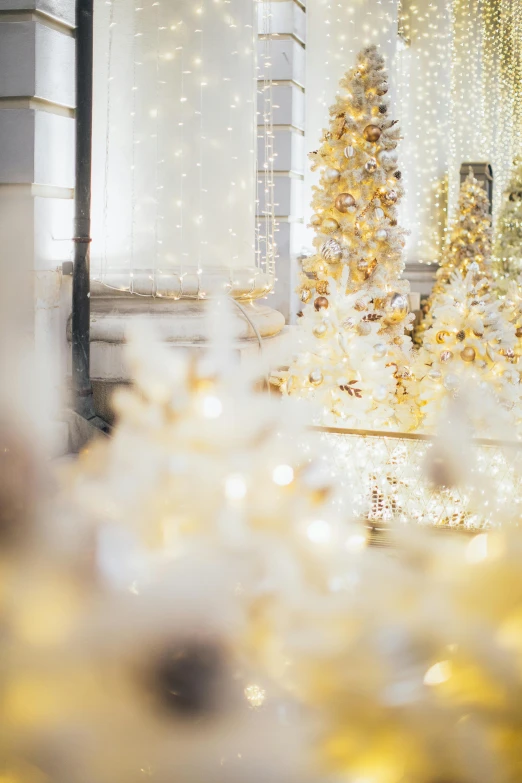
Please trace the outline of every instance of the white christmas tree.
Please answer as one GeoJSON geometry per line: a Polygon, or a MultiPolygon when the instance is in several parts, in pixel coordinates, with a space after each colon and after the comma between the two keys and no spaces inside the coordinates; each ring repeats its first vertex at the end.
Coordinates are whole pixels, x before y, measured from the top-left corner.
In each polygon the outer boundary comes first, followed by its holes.
{"type": "Polygon", "coordinates": [[[422,428],[433,429],[446,407],[449,398],[460,394],[462,390],[487,397],[494,403],[494,415],[485,403],[479,409],[479,415],[472,416],[472,424],[476,432],[483,435],[491,434],[503,422],[514,427],[522,422],[521,388],[516,363],[517,357],[515,351],[517,340],[515,329],[503,307],[503,303],[492,294],[490,278],[482,273],[478,264],[472,263],[465,275],[460,271],[453,272],[444,292],[440,294],[433,312],[433,323],[424,335],[424,340],[414,365],[414,380],[410,387],[411,394],[416,394],[422,416],[422,428]]]}
{"type": "Polygon", "coordinates": [[[465,275],[471,264],[478,266],[479,270],[491,276],[491,259],[492,247],[491,218],[489,212],[489,202],[486,192],[470,170],[468,176],[461,185],[456,218],[451,230],[448,245],[443,254],[431,294],[423,307],[424,317],[415,331],[415,339],[418,344],[422,344],[424,332],[432,325],[435,310],[451,283],[453,273],[458,270],[465,275]]]}
{"type": "Polygon", "coordinates": [[[402,379],[409,374],[411,340],[404,331],[414,317],[408,314],[408,282],[399,279],[403,266],[404,231],[397,225],[397,207],[403,193],[395,149],[400,136],[398,124],[388,118],[387,78],[383,58],[372,45],[359,52],[356,65],[341,81],[339,95],[330,110],[330,129],[325,131],[320,149],[312,154],[313,168],[321,171],[320,186],[314,189],[313,201],[316,255],[305,261],[300,296],[305,304],[298,328],[296,356],[290,365],[283,388],[290,395],[319,401],[322,407],[321,420],[326,423],[373,428],[409,428],[415,420],[413,409],[402,385],[402,379]]]}

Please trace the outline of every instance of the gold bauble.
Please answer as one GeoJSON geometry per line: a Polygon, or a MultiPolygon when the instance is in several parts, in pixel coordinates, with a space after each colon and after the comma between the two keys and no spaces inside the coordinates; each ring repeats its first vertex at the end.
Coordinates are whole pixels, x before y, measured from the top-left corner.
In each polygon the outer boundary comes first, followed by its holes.
{"type": "Polygon", "coordinates": [[[476,355],[475,349],[470,346],[466,346],[460,353],[460,356],[464,362],[474,362],[476,355]]]}
{"type": "Polygon", "coordinates": [[[355,199],[351,194],[347,193],[342,193],[337,196],[335,203],[335,207],[338,211],[342,213],[346,213],[349,209],[351,207],[355,206],[355,199]]]}
{"type": "Polygon", "coordinates": [[[309,382],[313,386],[318,386],[322,383],[323,379],[323,375],[320,370],[316,369],[311,371],[308,377],[309,382]]]}
{"type": "Polygon", "coordinates": [[[328,325],[324,322],[320,322],[320,323],[313,327],[313,333],[316,337],[320,338],[324,338],[326,335],[328,331],[328,325]]]}
{"type": "Polygon", "coordinates": [[[376,159],[372,157],[366,162],[364,167],[365,169],[368,173],[372,173],[376,171],[377,167],[377,163],[376,159]]]}
{"type": "Polygon", "coordinates": [[[340,173],[337,169],[331,168],[327,168],[323,174],[325,182],[329,184],[333,184],[338,181],[340,177],[340,173]]]}
{"type": "Polygon", "coordinates": [[[518,327],[515,333],[517,338],[518,338],[522,337],[522,327],[518,327]]]}
{"type": "Polygon", "coordinates": [[[322,219],[320,215],[316,214],[313,214],[311,218],[310,222],[312,226],[318,226],[322,223],[322,219]]]}
{"type": "Polygon", "coordinates": [[[337,231],[339,227],[338,223],[335,219],[331,218],[325,218],[322,223],[322,230],[326,233],[337,231]]]}
{"type": "Polygon", "coordinates": [[[405,319],[408,314],[409,310],[408,298],[404,295],[399,293],[392,293],[387,299],[384,305],[385,316],[384,319],[386,323],[391,324],[399,323],[405,319]]]}
{"type": "Polygon", "coordinates": [[[461,331],[457,332],[456,339],[459,341],[463,341],[465,338],[465,331],[463,330],[459,330],[461,331]]]}
{"type": "Polygon", "coordinates": [[[330,264],[336,264],[340,262],[342,258],[342,249],[338,242],[334,239],[329,239],[322,245],[321,250],[321,254],[324,259],[330,264]]]}
{"type": "Polygon", "coordinates": [[[381,191],[380,196],[385,205],[390,206],[396,203],[398,199],[398,195],[396,191],[392,189],[388,191],[381,191]]]}
{"type": "Polygon", "coordinates": [[[314,306],[316,311],[318,311],[322,309],[327,309],[329,306],[329,302],[327,298],[323,296],[318,296],[314,301],[314,306]]]}
{"type": "Polygon", "coordinates": [[[303,303],[307,303],[311,298],[312,295],[310,290],[308,289],[303,289],[301,292],[300,298],[303,303]]]}
{"type": "Polygon", "coordinates": [[[445,330],[442,330],[436,333],[436,343],[441,344],[445,343],[447,338],[450,337],[450,332],[449,332],[445,330]]]}
{"type": "Polygon", "coordinates": [[[381,129],[375,125],[369,125],[364,128],[363,135],[366,141],[373,143],[375,143],[379,140],[382,133],[381,129]]]}
{"type": "Polygon", "coordinates": [[[450,350],[445,350],[441,352],[440,357],[441,362],[445,363],[449,361],[453,358],[453,354],[450,350]]]}

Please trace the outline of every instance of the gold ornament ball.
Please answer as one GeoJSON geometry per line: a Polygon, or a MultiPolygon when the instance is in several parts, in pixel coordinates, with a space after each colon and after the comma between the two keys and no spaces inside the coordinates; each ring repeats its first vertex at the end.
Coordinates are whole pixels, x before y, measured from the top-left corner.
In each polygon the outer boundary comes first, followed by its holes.
{"type": "Polygon", "coordinates": [[[453,358],[453,354],[450,350],[445,350],[441,352],[440,357],[441,362],[445,363],[449,361],[453,358]]]}
{"type": "Polygon", "coordinates": [[[340,177],[340,173],[337,169],[331,168],[327,168],[324,172],[324,178],[325,182],[329,184],[333,184],[338,181],[340,177]]]}
{"type": "Polygon", "coordinates": [[[352,158],[354,155],[354,150],[353,146],[347,146],[344,150],[344,154],[347,159],[352,158]]]}
{"type": "Polygon", "coordinates": [[[368,173],[372,173],[376,171],[377,167],[377,162],[374,158],[370,158],[365,164],[364,168],[368,173]]]}
{"type": "Polygon", "coordinates": [[[316,337],[320,338],[324,338],[327,334],[328,328],[327,324],[323,322],[320,323],[313,327],[313,333],[316,337]]]}
{"type": "Polygon", "coordinates": [[[318,311],[322,309],[327,309],[329,306],[329,302],[327,298],[323,296],[318,296],[314,301],[314,306],[316,311],[318,311]]]}
{"type": "Polygon", "coordinates": [[[442,330],[436,333],[436,342],[439,344],[444,344],[446,341],[449,336],[450,338],[450,334],[447,330],[442,330]]]}
{"type": "Polygon", "coordinates": [[[311,298],[311,291],[308,289],[303,289],[301,292],[300,298],[303,303],[307,303],[311,298]]]}
{"type": "Polygon", "coordinates": [[[311,216],[311,221],[310,221],[312,226],[317,226],[321,225],[322,221],[321,215],[315,214],[311,216]]]}
{"type": "Polygon", "coordinates": [[[389,324],[399,323],[405,319],[409,311],[408,299],[405,295],[397,293],[393,293],[386,302],[384,307],[385,313],[385,321],[389,324]]]}
{"type": "Polygon", "coordinates": [[[363,135],[366,141],[373,143],[375,143],[379,140],[382,133],[381,129],[375,125],[369,125],[364,128],[363,135]]]}
{"type": "Polygon", "coordinates": [[[462,360],[466,362],[474,362],[476,355],[475,349],[469,346],[463,349],[460,353],[462,360]]]}
{"type": "Polygon", "coordinates": [[[459,330],[461,331],[457,332],[456,339],[459,341],[463,341],[465,338],[465,331],[463,330],[459,330]]]}
{"type": "Polygon", "coordinates": [[[517,338],[518,338],[522,337],[522,327],[518,327],[515,333],[517,338]]]}
{"type": "Polygon", "coordinates": [[[326,218],[322,223],[322,230],[327,233],[332,232],[338,230],[339,226],[338,222],[332,218],[326,218]]]}
{"type": "Polygon", "coordinates": [[[337,196],[335,203],[335,207],[339,212],[344,213],[348,212],[349,208],[354,206],[356,202],[352,195],[348,193],[342,193],[337,196]]]}
{"type": "Polygon", "coordinates": [[[320,370],[316,369],[311,371],[308,377],[309,382],[313,386],[318,386],[322,383],[323,379],[323,375],[320,370]]]}
{"type": "Polygon", "coordinates": [[[398,199],[398,193],[394,190],[390,190],[380,194],[383,200],[386,205],[390,206],[396,203],[398,199]]]}
{"type": "Polygon", "coordinates": [[[342,258],[342,249],[338,242],[334,239],[329,239],[322,245],[321,250],[321,254],[324,259],[330,264],[336,264],[340,262],[342,258]]]}

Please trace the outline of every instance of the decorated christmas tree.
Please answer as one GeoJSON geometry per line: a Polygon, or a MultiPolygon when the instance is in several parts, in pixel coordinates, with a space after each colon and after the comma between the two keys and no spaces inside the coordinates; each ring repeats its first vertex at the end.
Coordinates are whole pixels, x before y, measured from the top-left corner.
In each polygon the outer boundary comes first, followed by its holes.
{"type": "Polygon", "coordinates": [[[516,160],[508,186],[505,193],[501,209],[496,224],[494,252],[494,269],[498,287],[501,291],[505,291],[510,279],[518,278],[522,271],[522,160],[516,160]]]}
{"type": "Polygon", "coordinates": [[[481,272],[491,273],[491,218],[489,214],[489,201],[486,193],[470,169],[468,176],[461,186],[460,191],[457,214],[451,231],[448,245],[442,257],[431,295],[423,307],[424,317],[415,331],[415,342],[422,344],[424,332],[432,325],[434,311],[450,282],[453,272],[459,270],[464,276],[472,263],[476,264],[481,272]]]}
{"type": "Polygon", "coordinates": [[[313,170],[320,170],[320,185],[314,188],[312,224],[315,230],[316,254],[304,262],[300,293],[304,306],[298,329],[296,355],[290,366],[283,389],[290,394],[320,401],[323,422],[372,428],[403,428],[411,426],[414,418],[402,386],[402,377],[408,376],[411,341],[404,331],[414,317],[408,314],[408,282],[398,279],[403,269],[402,253],[405,232],[397,224],[397,207],[403,194],[396,150],[400,132],[396,121],[390,120],[387,77],[383,58],[372,45],[359,53],[356,66],[341,80],[339,93],[330,111],[330,129],[324,132],[321,147],[310,155],[313,170]]]}
{"type": "Polygon", "coordinates": [[[491,278],[481,270],[478,263],[472,262],[466,274],[459,270],[453,272],[446,286],[438,297],[433,313],[433,322],[424,335],[424,340],[414,365],[414,380],[411,385],[411,392],[416,395],[422,416],[422,428],[432,429],[436,425],[447,404],[450,397],[458,395],[463,391],[484,397],[478,415],[470,412],[470,421],[476,433],[489,435],[496,424],[518,425],[522,420],[521,391],[516,352],[517,338],[514,325],[504,303],[491,293],[491,278]]]}

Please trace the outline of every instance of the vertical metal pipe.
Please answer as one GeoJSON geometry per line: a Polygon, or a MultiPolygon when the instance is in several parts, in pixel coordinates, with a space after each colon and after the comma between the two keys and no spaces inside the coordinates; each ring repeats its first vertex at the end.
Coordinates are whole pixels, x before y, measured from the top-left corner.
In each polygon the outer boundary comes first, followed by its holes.
{"type": "Polygon", "coordinates": [[[76,149],[75,172],[75,217],[74,226],[75,246],[72,294],[72,379],[76,411],[89,420],[95,415],[90,374],[90,237],[92,134],[93,70],[93,0],[76,0],[76,149]]]}

